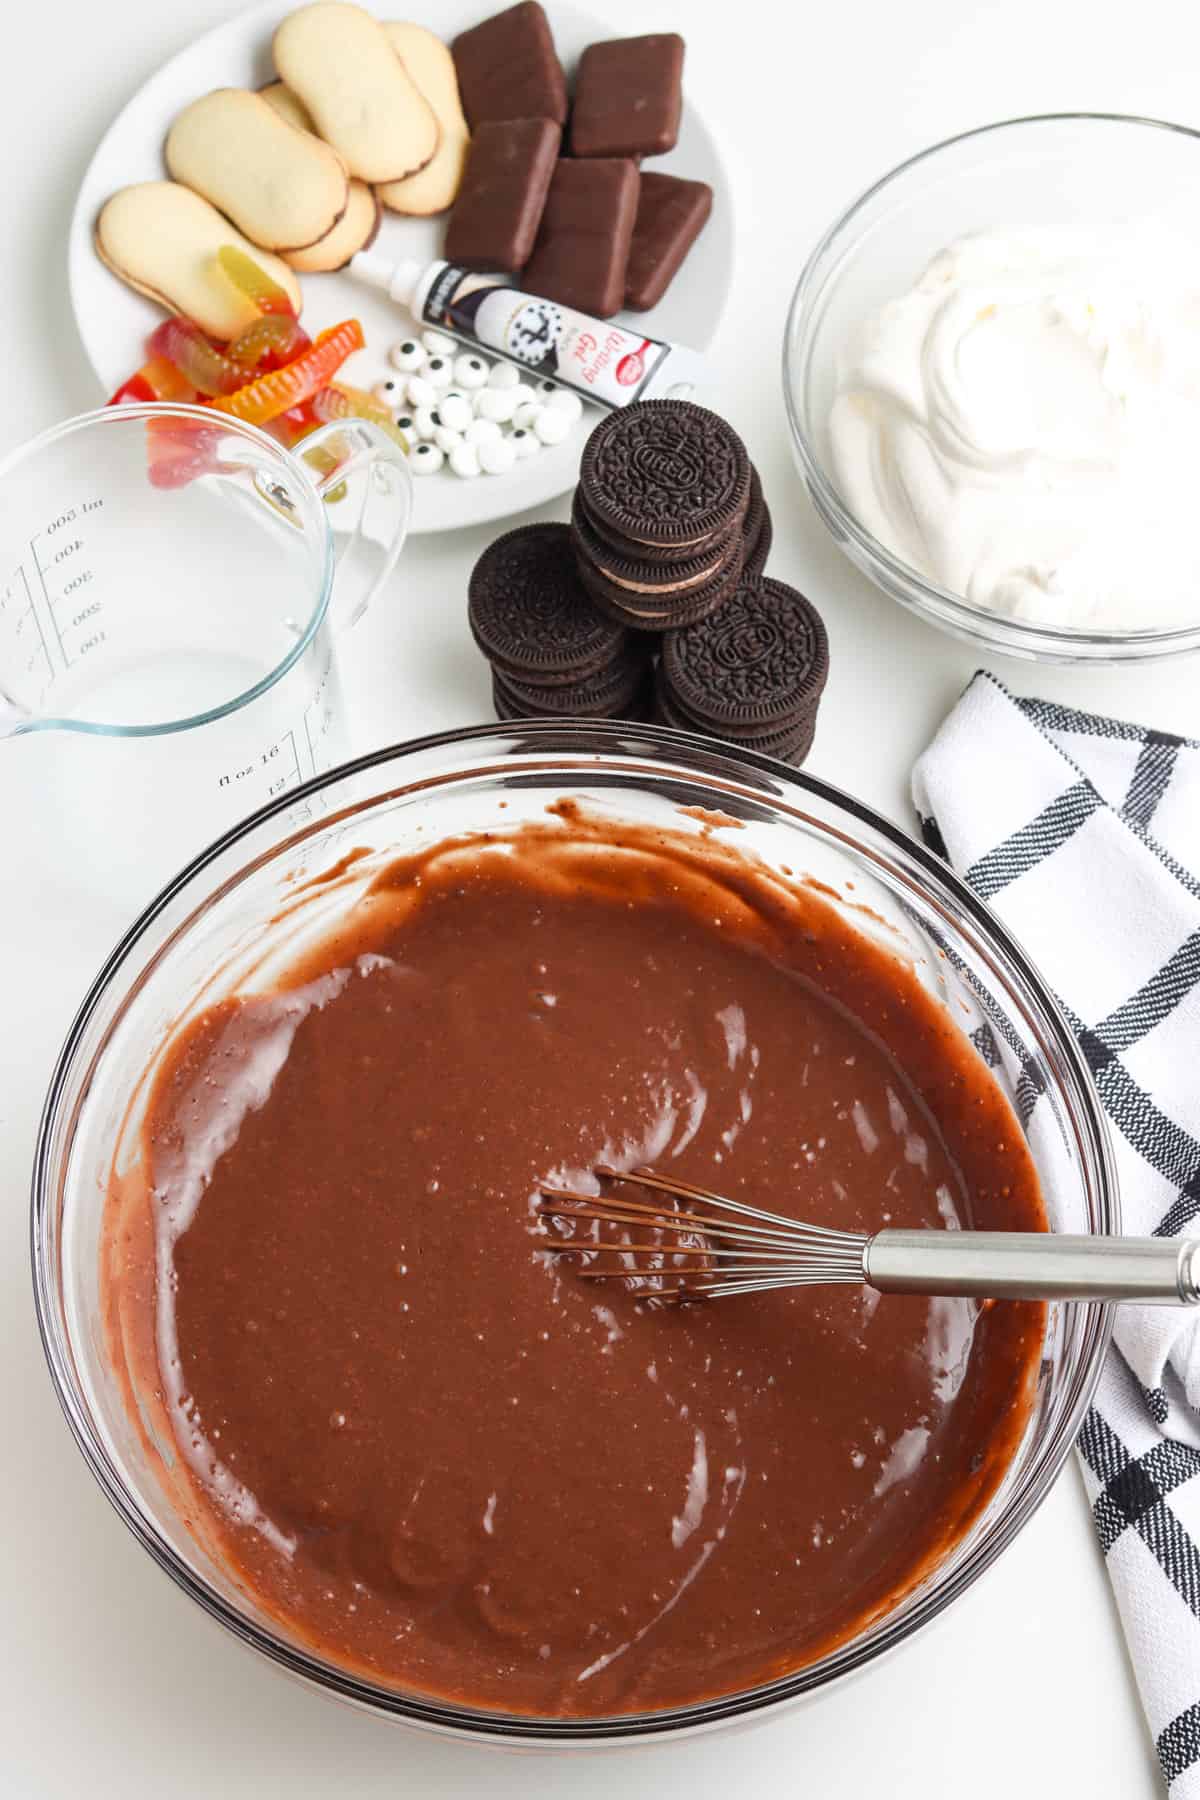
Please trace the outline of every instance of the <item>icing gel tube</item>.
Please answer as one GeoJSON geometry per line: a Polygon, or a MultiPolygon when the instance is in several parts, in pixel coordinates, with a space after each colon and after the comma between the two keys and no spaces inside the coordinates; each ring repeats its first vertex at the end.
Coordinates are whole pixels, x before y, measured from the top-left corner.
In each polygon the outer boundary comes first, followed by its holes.
{"type": "Polygon", "coordinates": [[[367,249],[354,255],[348,268],[359,280],[383,290],[421,323],[445,331],[517,365],[576,390],[583,397],[613,409],[647,398],[685,398],[702,377],[703,365],[697,353],[518,290],[505,275],[475,273],[441,260],[425,266],[412,260],[395,263],[381,253],[367,249]]]}

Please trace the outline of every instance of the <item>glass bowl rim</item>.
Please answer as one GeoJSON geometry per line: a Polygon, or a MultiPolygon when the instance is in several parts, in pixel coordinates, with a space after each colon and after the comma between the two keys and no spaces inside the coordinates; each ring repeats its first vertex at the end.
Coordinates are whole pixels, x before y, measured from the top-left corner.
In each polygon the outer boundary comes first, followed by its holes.
{"type": "MultiPolygon", "coordinates": [[[[812,1695],[866,1667],[937,1617],[993,1563],[1047,1497],[1078,1435],[1098,1382],[1112,1327],[1111,1306],[1086,1304],[1069,1411],[1043,1446],[1035,1481],[1014,1495],[950,1576],[920,1592],[902,1618],[886,1616],[861,1636],[790,1675],[733,1694],[654,1713],[566,1719],[503,1713],[385,1688],[301,1649],[247,1618],[207,1584],[142,1516],[121,1470],[101,1443],[73,1374],[73,1345],[60,1320],[50,1249],[62,1250],[49,1219],[55,1196],[52,1180],[54,1126],[82,1038],[115,981],[166,908],[243,839],[320,790],[422,754],[480,745],[480,761],[391,788],[391,796],[522,770],[522,754],[535,755],[532,770],[565,778],[601,768],[634,770],[638,742],[679,756],[639,765],[644,778],[686,776],[801,820],[871,860],[871,848],[858,826],[882,839],[895,875],[912,862],[925,900],[942,893],[967,920],[972,947],[992,962],[1049,1039],[1054,1084],[1082,1133],[1079,1141],[1102,1220],[1113,1234],[1121,1230],[1119,1191],[1111,1143],[1087,1064],[1047,984],[1007,929],[945,862],[874,809],[830,783],[756,752],[730,752],[709,738],[639,723],[520,721],[452,729],[397,743],[336,766],[250,814],[199,853],[147,904],[106,958],[75,1014],[55,1064],[39,1124],[31,1181],[30,1242],[35,1311],[52,1385],[82,1456],[113,1508],[159,1567],[213,1619],[289,1674],[374,1713],[460,1738],[552,1749],[669,1740],[682,1730],[690,1735],[812,1695]],[[848,817],[852,829],[838,833],[773,792],[755,792],[740,779],[755,774],[784,782],[794,803],[807,795],[848,817]]],[[[152,954],[157,963],[227,889],[300,836],[319,834],[328,817],[283,838],[241,866],[182,920],[152,954]]],[[[388,796],[377,793],[360,804],[364,811],[388,796]]],[[[121,1017],[136,987],[118,1003],[121,1017]]]]}
{"type": "Polygon", "coordinates": [[[804,262],[790,301],[783,336],[782,371],[784,402],[792,444],[819,515],[836,539],[840,532],[855,548],[852,557],[886,593],[954,634],[995,649],[1053,662],[1070,661],[1131,662],[1186,655],[1200,649],[1200,615],[1194,624],[1127,632],[1084,630],[1007,617],[968,600],[925,576],[885,546],[860,521],[842,498],[824,465],[800,395],[807,383],[812,347],[797,366],[795,347],[827,257],[844,237],[851,243],[859,216],[878,195],[951,149],[978,139],[996,138],[1011,131],[1050,125],[1100,125],[1166,133],[1200,142],[1200,128],[1143,115],[1095,111],[1066,111],[1015,116],[973,127],[940,140],[910,155],[859,192],[822,233],[804,262]]]}

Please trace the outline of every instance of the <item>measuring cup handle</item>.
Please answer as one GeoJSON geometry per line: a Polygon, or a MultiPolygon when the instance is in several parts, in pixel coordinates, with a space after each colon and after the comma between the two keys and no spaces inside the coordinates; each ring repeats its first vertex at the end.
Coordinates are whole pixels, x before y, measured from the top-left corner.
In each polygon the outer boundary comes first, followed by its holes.
{"type": "Polygon", "coordinates": [[[326,425],[307,436],[297,450],[324,501],[335,547],[334,580],[329,615],[335,630],[344,630],[355,623],[392,573],[404,543],[412,512],[412,480],[403,448],[372,421],[347,418],[326,425]]]}

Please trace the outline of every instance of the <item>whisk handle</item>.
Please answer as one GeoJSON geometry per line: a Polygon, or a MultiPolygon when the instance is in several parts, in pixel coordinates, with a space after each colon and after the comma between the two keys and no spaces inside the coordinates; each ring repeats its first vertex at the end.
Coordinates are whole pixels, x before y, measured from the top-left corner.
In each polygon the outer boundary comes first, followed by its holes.
{"type": "Polygon", "coordinates": [[[866,1281],[880,1291],[1027,1299],[1111,1300],[1183,1305],[1200,1303],[1200,1240],[1083,1236],[1060,1234],[883,1229],[868,1240],[862,1256],[866,1281]]]}

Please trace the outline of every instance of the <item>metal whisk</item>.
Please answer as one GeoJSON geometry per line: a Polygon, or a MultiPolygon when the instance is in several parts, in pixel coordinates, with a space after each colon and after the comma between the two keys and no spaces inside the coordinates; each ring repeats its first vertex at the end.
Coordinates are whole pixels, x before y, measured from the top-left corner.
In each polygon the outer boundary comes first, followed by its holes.
{"type": "Polygon", "coordinates": [[[577,1259],[581,1279],[631,1282],[654,1299],[678,1301],[709,1299],[817,1284],[868,1284],[879,1291],[997,1298],[1099,1300],[1186,1305],[1200,1303],[1200,1241],[1035,1233],[883,1229],[871,1235],[823,1228],[752,1207],[644,1167],[625,1172],[601,1164],[594,1173],[607,1183],[669,1196],[666,1202],[630,1198],[623,1192],[600,1196],[545,1185],[538,1213],[567,1234],[546,1248],[577,1259]],[[658,1235],[658,1242],[603,1234],[612,1225],[658,1235]]]}

